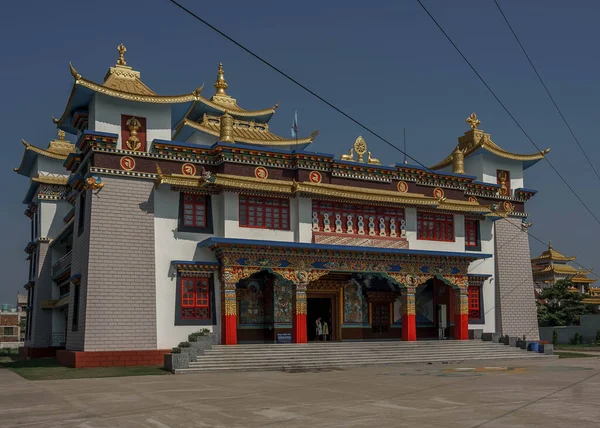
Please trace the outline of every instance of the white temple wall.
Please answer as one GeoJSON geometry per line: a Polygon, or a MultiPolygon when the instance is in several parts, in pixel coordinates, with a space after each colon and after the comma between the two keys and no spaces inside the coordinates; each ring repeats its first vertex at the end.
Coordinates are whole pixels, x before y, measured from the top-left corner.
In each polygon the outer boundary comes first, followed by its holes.
{"type": "Polygon", "coordinates": [[[32,175],[34,176],[38,174],[40,175],[51,174],[59,174],[63,176],[67,176],[68,172],[63,165],[63,161],[61,160],[54,159],[39,155],[36,163],[32,169],[32,175]]]}
{"type": "Polygon", "coordinates": [[[497,170],[505,170],[510,172],[511,197],[514,193],[514,190],[520,188],[524,187],[522,162],[518,161],[513,161],[508,159],[504,159],[489,153],[481,154],[483,171],[483,182],[497,184],[497,170]]]}
{"type": "MultiPolygon", "coordinates": [[[[187,341],[188,334],[207,328],[212,331],[212,326],[175,326],[176,295],[178,283],[176,270],[170,265],[172,260],[217,262],[216,258],[210,249],[197,249],[198,243],[213,236],[209,234],[182,232],[177,232],[179,209],[179,192],[175,192],[164,186],[154,190],[155,257],[156,283],[157,349],[168,349],[176,346],[183,341],[187,341]]],[[[222,217],[218,196],[212,196],[212,208],[213,222],[216,227],[222,217]]],[[[217,311],[217,321],[220,314],[220,289],[217,276],[215,274],[215,307],[217,311]]]]}
{"type": "Polygon", "coordinates": [[[40,221],[39,228],[39,236],[46,238],[54,238],[65,226],[63,219],[72,207],[67,201],[54,201],[38,200],[39,206],[39,217],[40,221]]]}
{"type": "Polygon", "coordinates": [[[121,129],[121,115],[131,115],[146,119],[146,149],[149,150],[151,142],[155,139],[167,140],[171,140],[171,105],[163,104],[137,103],[105,96],[101,94],[95,94],[93,99],[90,103],[94,110],[94,122],[91,122],[91,118],[88,126],[90,131],[95,131],[118,134],[117,148],[122,148],[121,129]]]}
{"type": "Polygon", "coordinates": [[[312,199],[300,197],[297,197],[292,200],[292,204],[296,203],[296,207],[298,216],[298,221],[295,238],[296,242],[312,243],[312,199]]]}
{"type": "Polygon", "coordinates": [[[219,138],[208,134],[203,132],[196,132],[188,138],[186,142],[200,145],[211,146],[215,144],[219,139],[219,138]]]}
{"type": "Polygon", "coordinates": [[[495,317],[495,284],[494,271],[495,267],[494,250],[494,222],[490,219],[480,221],[481,251],[468,251],[477,254],[477,253],[492,254],[489,259],[476,260],[470,264],[468,272],[472,274],[482,274],[493,275],[489,278],[484,280],[482,284],[482,309],[485,324],[469,324],[469,329],[483,329],[487,333],[496,332],[495,317]]]}
{"type": "MultiPolygon", "coordinates": [[[[483,153],[479,152],[468,157],[464,161],[464,169],[466,175],[475,176],[478,181],[484,181],[484,168],[483,153]]],[[[452,172],[452,166],[449,166],[447,172],[452,172]]],[[[497,181],[494,179],[494,184],[497,181]]]]}

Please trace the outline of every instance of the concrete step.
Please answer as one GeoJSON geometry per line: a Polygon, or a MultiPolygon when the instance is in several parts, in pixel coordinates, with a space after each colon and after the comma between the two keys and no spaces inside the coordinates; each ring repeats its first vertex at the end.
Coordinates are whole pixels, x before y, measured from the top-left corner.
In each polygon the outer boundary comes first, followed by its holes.
{"type": "Polygon", "coordinates": [[[405,364],[418,363],[453,362],[466,360],[471,361],[506,360],[514,360],[548,358],[542,354],[532,353],[527,354],[503,356],[488,355],[486,356],[476,356],[467,359],[445,358],[436,357],[427,359],[417,358],[409,358],[394,360],[343,361],[339,361],[330,363],[316,363],[316,362],[292,364],[262,364],[259,362],[253,362],[245,364],[233,365],[203,364],[198,366],[194,365],[187,369],[180,369],[175,371],[176,374],[203,372],[234,371],[265,371],[288,370],[301,370],[340,369],[351,367],[377,365],[405,364]]]}

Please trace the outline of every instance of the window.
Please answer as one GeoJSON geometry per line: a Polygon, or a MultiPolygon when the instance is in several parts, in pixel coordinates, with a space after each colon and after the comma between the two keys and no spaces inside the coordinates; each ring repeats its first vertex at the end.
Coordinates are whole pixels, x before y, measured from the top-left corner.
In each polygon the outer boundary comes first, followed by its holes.
{"type": "Polygon", "coordinates": [[[87,190],[82,190],[80,194],[80,198],[78,220],[78,236],[79,234],[80,236],[84,229],[85,225],[86,203],[87,190]]]}
{"type": "Polygon", "coordinates": [[[338,214],[341,221],[341,229],[342,233],[349,233],[369,235],[372,228],[376,236],[388,236],[401,237],[404,224],[404,209],[361,205],[346,204],[315,200],[312,204],[313,212],[313,224],[317,224],[320,231],[335,232],[340,229],[336,227],[336,222],[338,214]],[[328,223],[329,227],[326,227],[325,214],[327,214],[328,223]],[[349,231],[350,226],[353,228],[349,231]]]}
{"type": "Polygon", "coordinates": [[[443,214],[423,212],[417,212],[417,239],[422,240],[445,241],[450,242],[454,242],[454,232],[453,215],[449,214],[443,214]]]}
{"type": "Polygon", "coordinates": [[[181,310],[180,317],[184,320],[207,320],[211,319],[210,302],[210,286],[208,278],[197,278],[183,277],[181,280],[181,310]]]}
{"type": "Polygon", "coordinates": [[[206,227],[206,201],[204,195],[187,194],[187,193],[183,195],[183,225],[190,227],[200,227],[202,228],[206,227]]]}
{"type": "Polygon", "coordinates": [[[481,319],[480,301],[481,293],[480,294],[481,288],[478,286],[469,286],[468,289],[469,314],[469,319],[481,319]]]}
{"type": "Polygon", "coordinates": [[[286,230],[290,230],[289,209],[289,199],[267,198],[239,195],[239,224],[243,227],[247,227],[269,229],[286,230]]]}
{"type": "Polygon", "coordinates": [[[14,334],[14,327],[4,327],[3,330],[3,335],[6,336],[13,336],[14,334]]]}
{"type": "Polygon", "coordinates": [[[209,195],[186,193],[180,193],[180,205],[178,231],[186,232],[207,233],[213,234],[212,221],[212,216],[211,199],[209,195]]]}
{"type": "Polygon", "coordinates": [[[80,302],[80,285],[76,284],[74,287],[73,307],[72,324],[72,331],[78,331],[79,312],[80,302]]]}
{"type": "Polygon", "coordinates": [[[465,219],[465,250],[479,251],[481,248],[479,232],[479,221],[471,219],[465,219]]]}
{"type": "Polygon", "coordinates": [[[510,173],[509,171],[501,170],[497,170],[497,184],[501,186],[499,192],[501,196],[510,196],[511,194],[510,181],[510,173]]]}

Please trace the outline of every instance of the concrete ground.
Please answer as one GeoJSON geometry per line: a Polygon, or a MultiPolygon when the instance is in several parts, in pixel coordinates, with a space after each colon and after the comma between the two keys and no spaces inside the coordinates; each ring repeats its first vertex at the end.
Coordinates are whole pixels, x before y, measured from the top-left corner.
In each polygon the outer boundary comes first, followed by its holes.
{"type": "Polygon", "coordinates": [[[26,381],[6,369],[0,369],[0,427],[77,427],[81,428],[124,427],[174,428],[179,427],[496,427],[600,427],[600,358],[576,359],[554,359],[436,365],[417,364],[355,368],[337,371],[292,373],[274,372],[225,373],[189,375],[43,381],[26,381]]]}

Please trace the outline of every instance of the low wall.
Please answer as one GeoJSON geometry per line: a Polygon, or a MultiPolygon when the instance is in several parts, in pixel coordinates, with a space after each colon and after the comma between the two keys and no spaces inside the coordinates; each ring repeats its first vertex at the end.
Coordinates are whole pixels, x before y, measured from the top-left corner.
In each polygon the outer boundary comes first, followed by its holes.
{"type": "Polygon", "coordinates": [[[164,364],[164,354],[171,351],[169,350],[124,351],[79,351],[61,350],[57,351],[56,355],[58,363],[65,366],[74,368],[95,367],[124,366],[141,366],[160,365],[164,364]]]}
{"type": "Polygon", "coordinates": [[[23,347],[24,347],[24,342],[0,342],[0,349],[6,348],[17,349],[23,347]]]}
{"type": "Polygon", "coordinates": [[[540,339],[546,341],[552,342],[553,332],[556,331],[558,336],[558,344],[569,344],[572,337],[578,332],[582,337],[582,343],[588,343],[595,342],[597,333],[600,329],[600,315],[582,315],[580,321],[580,326],[556,327],[540,327],[540,339]]]}

